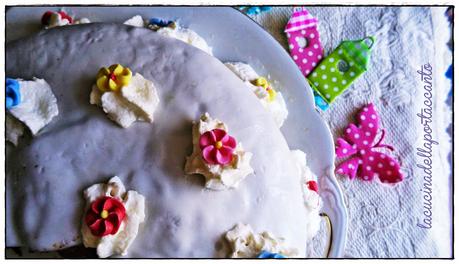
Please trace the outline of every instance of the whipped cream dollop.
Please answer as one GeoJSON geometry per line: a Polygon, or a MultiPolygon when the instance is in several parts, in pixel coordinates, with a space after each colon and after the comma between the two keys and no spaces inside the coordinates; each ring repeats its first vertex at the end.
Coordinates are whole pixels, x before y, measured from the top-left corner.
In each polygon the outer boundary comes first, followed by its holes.
{"type": "Polygon", "coordinates": [[[265,231],[261,233],[255,233],[250,226],[250,225],[239,223],[225,234],[225,238],[230,247],[230,251],[228,257],[235,258],[255,258],[263,251],[280,254],[286,257],[296,257],[298,254],[298,250],[294,248],[289,248],[286,244],[283,238],[277,237],[269,232],[265,231]]]}
{"type": "MultiPolygon", "coordinates": [[[[212,49],[203,38],[194,31],[190,29],[181,27],[177,22],[173,28],[169,27],[161,27],[156,30],[157,33],[162,35],[180,40],[195,47],[200,49],[209,54],[213,56],[212,49]]],[[[138,27],[145,27],[149,28],[148,22],[147,22],[139,15],[137,15],[125,21],[124,24],[133,26],[138,27]]]]}
{"type": "Polygon", "coordinates": [[[91,23],[91,21],[87,18],[83,17],[83,18],[78,19],[74,21],[74,24],[84,24],[91,23]]]}
{"type": "Polygon", "coordinates": [[[179,26],[178,26],[174,29],[173,29],[169,27],[164,27],[157,30],[156,32],[164,36],[171,37],[182,41],[195,47],[200,49],[209,54],[213,56],[212,47],[210,47],[204,39],[194,31],[186,28],[183,28],[179,26]]]}
{"type": "Polygon", "coordinates": [[[5,122],[6,124],[6,140],[12,143],[16,146],[17,146],[20,137],[23,135],[24,131],[24,127],[21,123],[21,122],[14,118],[11,114],[7,113],[5,122]]]}
{"type": "Polygon", "coordinates": [[[135,15],[135,16],[123,22],[123,24],[132,26],[137,27],[144,27],[145,25],[145,23],[141,15],[135,15]]]}
{"type": "Polygon", "coordinates": [[[129,127],[134,121],[140,121],[152,123],[154,113],[159,103],[159,97],[156,89],[154,85],[151,81],[146,79],[140,74],[136,73],[131,79],[128,85],[121,87],[120,91],[110,91],[104,92],[100,91],[96,84],[93,85],[90,97],[90,103],[101,106],[110,119],[114,121],[124,128],[129,127]]]}
{"type": "Polygon", "coordinates": [[[205,113],[200,118],[199,122],[193,124],[192,132],[193,152],[186,160],[185,169],[185,173],[190,174],[202,174],[206,179],[205,187],[214,190],[224,190],[230,188],[236,188],[245,177],[253,172],[250,162],[252,157],[252,153],[244,151],[242,144],[238,142],[235,149],[234,149],[232,161],[226,165],[214,164],[209,164],[204,161],[199,143],[200,136],[208,131],[215,129],[221,129],[228,132],[227,126],[220,120],[211,118],[209,114],[205,113]]]}
{"type": "Polygon", "coordinates": [[[137,235],[140,223],[144,222],[145,216],[145,198],[134,190],[126,191],[125,187],[119,177],[115,176],[106,183],[95,184],[88,188],[84,192],[84,197],[86,200],[86,204],[85,213],[88,209],[92,202],[101,197],[106,196],[116,198],[120,200],[124,206],[126,211],[126,215],[116,234],[98,237],[93,235],[90,229],[85,222],[83,216],[82,226],[81,230],[83,243],[85,247],[97,248],[98,257],[105,258],[114,255],[126,255],[129,247],[137,235]]]}
{"type": "Polygon", "coordinates": [[[7,111],[6,120],[6,127],[7,131],[6,135],[6,139],[16,145],[18,144],[18,139],[24,132],[23,125],[27,126],[34,136],[44,127],[51,122],[53,118],[59,114],[57,100],[49,84],[43,79],[34,78],[28,81],[20,79],[17,79],[20,88],[21,102],[7,111]]]}
{"type": "Polygon", "coordinates": [[[240,62],[227,62],[223,63],[246,84],[253,92],[257,97],[262,104],[270,113],[273,117],[278,127],[281,127],[288,115],[288,112],[286,104],[281,92],[277,91],[274,100],[270,100],[269,92],[261,86],[257,86],[253,84],[254,81],[261,77],[250,65],[240,62]]]}
{"type": "Polygon", "coordinates": [[[317,177],[310,169],[307,165],[307,159],[306,155],[303,151],[299,150],[292,150],[291,154],[297,168],[300,173],[302,180],[303,194],[307,215],[308,231],[307,236],[308,240],[313,238],[320,228],[321,219],[319,214],[321,209],[322,201],[317,191],[307,187],[310,181],[317,183],[317,177]]]}

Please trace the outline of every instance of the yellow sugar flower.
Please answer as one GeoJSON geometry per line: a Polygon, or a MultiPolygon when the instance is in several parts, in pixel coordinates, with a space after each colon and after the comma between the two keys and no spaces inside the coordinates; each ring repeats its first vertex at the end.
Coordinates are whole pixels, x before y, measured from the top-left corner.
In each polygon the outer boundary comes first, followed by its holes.
{"type": "Polygon", "coordinates": [[[276,91],[272,88],[267,80],[263,77],[260,77],[251,82],[256,86],[262,87],[266,90],[268,94],[268,101],[271,102],[275,100],[276,96],[276,91]]]}
{"type": "Polygon", "coordinates": [[[275,90],[270,87],[268,87],[267,90],[269,96],[268,98],[270,102],[273,102],[275,100],[276,96],[276,94],[277,94],[275,90]]]}
{"type": "Polygon", "coordinates": [[[100,69],[97,75],[97,79],[96,84],[100,91],[105,92],[110,91],[114,91],[116,92],[120,90],[120,88],[129,84],[132,76],[132,73],[129,68],[123,66],[119,64],[113,64],[108,68],[104,67],[100,69]]]}

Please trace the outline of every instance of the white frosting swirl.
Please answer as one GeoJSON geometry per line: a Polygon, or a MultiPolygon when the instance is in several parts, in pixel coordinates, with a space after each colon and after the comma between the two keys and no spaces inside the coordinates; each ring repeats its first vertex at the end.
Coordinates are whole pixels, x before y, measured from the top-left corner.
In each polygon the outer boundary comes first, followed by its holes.
{"type": "Polygon", "coordinates": [[[137,73],[131,78],[130,84],[124,86],[117,92],[106,92],[102,93],[94,83],[90,96],[90,103],[95,104],[102,107],[105,113],[107,113],[108,117],[124,128],[128,127],[135,121],[153,122],[153,115],[159,103],[159,97],[153,83],[137,73]]]}
{"type": "Polygon", "coordinates": [[[225,124],[219,120],[211,118],[207,112],[200,119],[198,123],[194,123],[192,132],[193,140],[193,153],[187,158],[185,166],[185,173],[190,174],[202,174],[206,179],[205,187],[214,190],[224,190],[230,188],[236,188],[245,177],[253,172],[250,162],[252,155],[252,153],[244,151],[242,144],[238,142],[233,155],[233,160],[228,165],[208,164],[203,160],[201,150],[199,144],[199,139],[202,134],[208,131],[218,128],[229,132],[225,124]]]}
{"type": "Polygon", "coordinates": [[[277,253],[287,257],[294,257],[298,255],[298,251],[296,249],[287,247],[283,238],[280,238],[275,236],[269,232],[263,232],[258,234],[253,232],[252,228],[248,225],[239,223],[236,226],[225,234],[225,239],[229,244],[231,252],[230,252],[228,257],[235,258],[252,258],[256,257],[263,251],[267,251],[271,253],[277,253]]]}
{"type": "MultiPolygon", "coordinates": [[[[165,27],[159,28],[156,32],[164,36],[174,38],[182,41],[195,47],[200,49],[209,54],[213,56],[212,49],[203,38],[194,31],[190,29],[182,28],[177,22],[175,28],[165,27]]],[[[136,15],[122,23],[124,24],[136,27],[144,27],[149,25],[140,15],[136,15]]]]}
{"type": "Polygon", "coordinates": [[[276,91],[276,96],[274,101],[270,101],[268,92],[262,87],[254,85],[250,82],[255,80],[260,77],[250,65],[240,62],[226,62],[225,65],[244,82],[247,86],[251,88],[253,92],[258,98],[262,104],[270,113],[273,117],[278,127],[281,127],[288,115],[286,104],[281,92],[276,91]]]}
{"type": "Polygon", "coordinates": [[[306,163],[306,154],[300,150],[292,150],[291,152],[293,161],[294,160],[302,178],[303,186],[303,195],[305,203],[307,215],[308,232],[307,234],[308,240],[313,238],[316,235],[320,228],[321,219],[319,215],[322,203],[322,201],[318,193],[308,188],[306,183],[312,180],[317,182],[317,177],[312,172],[306,163]]]}
{"type": "Polygon", "coordinates": [[[129,247],[137,235],[140,223],[144,222],[145,214],[145,197],[134,191],[126,191],[125,187],[119,178],[116,176],[109,180],[107,184],[103,183],[93,185],[84,191],[84,196],[86,200],[86,205],[85,212],[87,211],[91,203],[101,196],[107,196],[119,198],[125,207],[126,213],[126,217],[121,224],[117,233],[113,235],[108,235],[100,237],[94,236],[85,222],[83,216],[82,229],[81,228],[83,244],[86,247],[96,248],[99,257],[104,258],[114,255],[126,255],[129,247]]]}
{"type": "Polygon", "coordinates": [[[84,18],[81,18],[77,20],[74,21],[74,24],[87,24],[92,22],[87,18],[83,17],[84,18]]]}
{"type": "Polygon", "coordinates": [[[186,28],[182,28],[178,26],[174,29],[167,27],[161,28],[156,31],[158,33],[164,36],[171,37],[182,41],[202,50],[208,54],[213,56],[212,49],[202,37],[192,30],[186,28]]]}
{"type": "Polygon", "coordinates": [[[123,24],[132,26],[137,27],[144,27],[145,25],[145,23],[142,17],[143,16],[137,15],[123,22],[123,24]]]}
{"type": "Polygon", "coordinates": [[[17,105],[8,110],[8,111],[14,118],[7,116],[7,139],[16,145],[19,137],[23,134],[24,128],[20,128],[23,124],[27,126],[34,136],[44,127],[51,122],[53,118],[59,114],[57,100],[49,84],[43,79],[38,79],[34,77],[33,80],[29,81],[18,79],[21,98],[21,102],[17,105]]]}

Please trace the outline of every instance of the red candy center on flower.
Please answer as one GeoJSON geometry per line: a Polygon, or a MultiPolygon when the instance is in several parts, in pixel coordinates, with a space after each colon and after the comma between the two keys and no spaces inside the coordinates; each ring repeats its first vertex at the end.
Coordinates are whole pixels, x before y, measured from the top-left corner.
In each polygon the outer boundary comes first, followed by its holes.
{"type": "Polygon", "coordinates": [[[91,203],[90,207],[87,212],[85,218],[85,222],[94,236],[103,236],[116,234],[118,231],[120,226],[126,215],[125,208],[121,201],[116,198],[111,197],[107,196],[102,196],[104,197],[100,197],[91,203]]]}
{"type": "Polygon", "coordinates": [[[221,129],[214,129],[204,133],[200,136],[199,143],[200,147],[202,151],[202,157],[205,162],[209,164],[215,164],[224,165],[229,164],[232,160],[234,151],[236,147],[236,140],[232,137],[227,134],[227,132],[221,129]]]}
{"type": "Polygon", "coordinates": [[[318,186],[316,181],[310,180],[312,181],[309,181],[306,183],[308,188],[309,189],[313,191],[318,192],[318,186]]]}
{"type": "Polygon", "coordinates": [[[116,79],[117,79],[115,74],[112,72],[109,74],[109,78],[114,81],[116,81],[116,79]]]}

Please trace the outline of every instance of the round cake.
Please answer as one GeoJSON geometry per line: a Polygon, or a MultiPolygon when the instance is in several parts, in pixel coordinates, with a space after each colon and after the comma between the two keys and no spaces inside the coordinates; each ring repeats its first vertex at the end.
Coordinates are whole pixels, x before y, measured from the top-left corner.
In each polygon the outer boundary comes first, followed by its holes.
{"type": "MultiPolygon", "coordinates": [[[[248,253],[238,247],[247,245],[248,233],[264,241],[275,241],[285,249],[272,253],[283,253],[288,257],[306,257],[306,244],[315,232],[318,214],[305,203],[304,174],[273,118],[249,88],[220,61],[204,52],[181,41],[163,36],[148,29],[117,24],[93,23],[53,28],[6,44],[6,77],[31,81],[35,78],[46,81],[57,100],[58,114],[37,133],[26,133],[18,139],[17,146],[8,143],[6,157],[6,247],[20,246],[40,251],[51,251],[82,244],[94,246],[84,238],[89,208],[94,208],[96,202],[88,204],[93,188],[106,188],[107,195],[125,201],[134,197],[130,190],[139,197],[134,205],[126,205],[126,212],[118,220],[138,218],[135,232],[128,242],[104,242],[107,248],[114,243],[127,243],[126,250],[117,251],[113,256],[157,258],[256,256],[261,252],[248,253]],[[185,172],[185,163],[197,147],[193,133],[200,122],[216,119],[224,123],[225,131],[241,145],[244,152],[252,154],[248,162],[251,169],[235,184],[213,189],[206,184],[207,176],[185,172]],[[98,105],[89,102],[99,69],[117,64],[130,68],[134,79],[137,73],[153,84],[159,101],[150,120],[138,119],[127,127],[120,126],[98,105]],[[121,190],[119,195],[112,192],[121,190]]],[[[112,250],[97,248],[98,254],[112,250]]],[[[131,226],[121,224],[120,228],[126,231],[131,226]]],[[[255,245],[258,250],[267,250],[261,245],[255,245]]],[[[223,140],[214,144],[220,149],[223,140]]],[[[104,212],[95,212],[105,219],[104,212]]],[[[217,138],[220,131],[213,129],[217,138]]]]}

